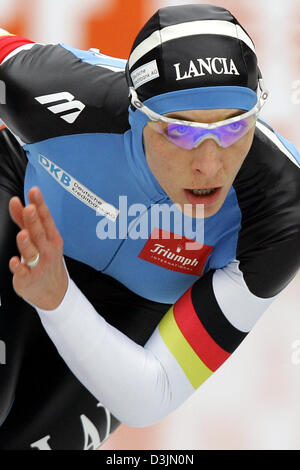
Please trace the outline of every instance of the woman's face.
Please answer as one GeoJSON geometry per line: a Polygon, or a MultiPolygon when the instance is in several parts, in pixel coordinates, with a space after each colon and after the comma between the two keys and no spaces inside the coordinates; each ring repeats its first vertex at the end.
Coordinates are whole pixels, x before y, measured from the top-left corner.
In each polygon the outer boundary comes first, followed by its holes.
{"type": "MultiPolygon", "coordinates": [[[[231,146],[226,148],[221,147],[212,139],[208,139],[202,142],[198,147],[191,150],[187,150],[178,147],[148,125],[146,125],[143,132],[145,153],[148,165],[158,182],[169,197],[187,215],[196,217],[196,208],[198,204],[202,204],[204,208],[204,217],[209,217],[214,215],[220,210],[237,175],[251,147],[254,138],[255,126],[250,129],[247,134],[231,146]],[[204,195],[202,190],[206,190],[204,195]]],[[[187,121],[191,120],[206,123],[221,121],[244,112],[236,109],[218,109],[216,110],[198,110],[177,112],[166,115],[187,121]]]]}

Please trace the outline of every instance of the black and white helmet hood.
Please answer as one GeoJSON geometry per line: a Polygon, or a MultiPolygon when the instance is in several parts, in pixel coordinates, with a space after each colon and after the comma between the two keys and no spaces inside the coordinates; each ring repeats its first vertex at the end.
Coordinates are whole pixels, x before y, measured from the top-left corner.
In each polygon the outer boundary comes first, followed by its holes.
{"type": "Polygon", "coordinates": [[[224,8],[206,4],[192,4],[162,8],[155,13],[140,31],[133,45],[127,65],[127,78],[129,86],[134,86],[140,100],[157,112],[164,113],[177,110],[196,109],[235,108],[249,110],[257,103],[256,91],[260,74],[254,45],[250,37],[232,14],[224,8]]]}
{"type": "MultiPolygon", "coordinates": [[[[160,114],[197,109],[239,109],[247,111],[253,108],[258,102],[257,92],[260,75],[254,45],[250,37],[232,14],[223,8],[205,4],[192,4],[162,8],[155,13],[140,31],[133,45],[126,68],[126,76],[129,87],[134,87],[139,98],[147,107],[160,114]]],[[[135,161],[144,166],[141,170],[145,173],[151,173],[146,163],[143,142],[143,130],[150,118],[132,105],[129,108],[129,120],[131,128],[131,147],[135,161]]]]}

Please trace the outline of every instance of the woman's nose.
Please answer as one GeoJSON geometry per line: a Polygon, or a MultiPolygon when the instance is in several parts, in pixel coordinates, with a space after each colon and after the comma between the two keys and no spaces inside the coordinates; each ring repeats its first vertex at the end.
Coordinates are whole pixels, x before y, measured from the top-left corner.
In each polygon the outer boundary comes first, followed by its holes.
{"type": "Polygon", "coordinates": [[[212,139],[207,139],[195,149],[191,150],[192,156],[192,169],[199,172],[208,177],[212,177],[216,175],[222,167],[222,163],[220,149],[217,143],[212,139]]]}

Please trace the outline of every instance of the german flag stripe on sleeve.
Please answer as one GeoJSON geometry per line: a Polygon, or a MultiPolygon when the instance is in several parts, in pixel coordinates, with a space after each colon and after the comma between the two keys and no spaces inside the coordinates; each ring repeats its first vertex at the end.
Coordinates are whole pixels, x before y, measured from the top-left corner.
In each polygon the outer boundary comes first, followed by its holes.
{"type": "Polygon", "coordinates": [[[222,312],[215,298],[213,290],[213,272],[206,275],[194,284],[170,309],[159,324],[158,329],[164,342],[184,372],[192,386],[196,389],[229,358],[231,354],[248,334],[236,329],[226,318],[222,312]]]}
{"type": "Polygon", "coordinates": [[[223,350],[213,339],[206,330],[197,315],[192,304],[191,294],[192,288],[190,288],[179,300],[174,306],[174,315],[177,325],[184,336],[195,352],[209,368],[210,370],[214,371],[223,364],[230,355],[227,351],[223,350]]]}
{"type": "Polygon", "coordinates": [[[158,327],[161,336],[166,345],[181,367],[191,384],[196,389],[213,373],[202,361],[195,352],[182,333],[179,328],[174,317],[173,305],[160,322],[158,327]]]}
{"type": "Polygon", "coordinates": [[[13,35],[9,33],[2,29],[0,29],[0,63],[13,51],[19,47],[24,45],[27,44],[34,43],[34,41],[32,41],[23,37],[13,35]]]}
{"type": "MultiPolygon", "coordinates": [[[[194,309],[204,328],[217,344],[224,350],[231,353],[235,350],[248,334],[237,329],[227,320],[218,303],[214,294],[213,285],[213,279],[214,271],[208,273],[193,285],[191,293],[191,299],[194,309]]],[[[232,294],[234,303],[234,291],[232,294]]]]}

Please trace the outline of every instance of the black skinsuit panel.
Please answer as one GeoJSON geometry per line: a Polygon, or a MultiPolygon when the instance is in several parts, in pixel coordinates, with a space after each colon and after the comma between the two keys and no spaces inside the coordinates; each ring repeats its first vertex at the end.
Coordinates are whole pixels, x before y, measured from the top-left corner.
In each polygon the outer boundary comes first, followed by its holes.
{"type": "MultiPolygon", "coordinates": [[[[87,434],[95,427],[94,431],[102,442],[106,436],[107,426],[112,433],[120,423],[112,415],[109,422],[104,408],[98,406],[98,401],[85,389],[68,368],[45,331],[35,310],[23,300],[16,295],[12,287],[12,275],[7,267],[10,257],[18,254],[15,238],[19,230],[9,216],[8,207],[9,199],[16,194],[23,200],[23,181],[27,160],[25,154],[13,136],[6,130],[1,130],[0,135],[0,267],[1,271],[0,284],[1,305],[0,310],[0,339],[6,343],[6,364],[0,365],[0,423],[5,420],[0,429],[0,449],[25,450],[43,448],[75,450],[92,449],[97,441],[87,434]]],[[[117,281],[79,262],[66,257],[66,262],[70,276],[105,319],[140,345],[145,343],[168,308],[168,305],[151,302],[131,292],[117,281]]]]}

